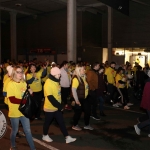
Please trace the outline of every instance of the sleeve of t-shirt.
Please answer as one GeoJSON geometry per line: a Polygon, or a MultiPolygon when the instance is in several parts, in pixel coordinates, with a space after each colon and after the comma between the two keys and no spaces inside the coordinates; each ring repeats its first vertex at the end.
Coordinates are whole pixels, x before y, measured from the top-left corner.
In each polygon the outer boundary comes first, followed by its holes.
{"type": "Polygon", "coordinates": [[[27,74],[26,77],[27,80],[29,80],[33,77],[29,74],[27,74]]]}
{"type": "Polygon", "coordinates": [[[72,81],[72,87],[77,89],[79,85],[78,79],[76,78],[75,77],[72,81]]]}

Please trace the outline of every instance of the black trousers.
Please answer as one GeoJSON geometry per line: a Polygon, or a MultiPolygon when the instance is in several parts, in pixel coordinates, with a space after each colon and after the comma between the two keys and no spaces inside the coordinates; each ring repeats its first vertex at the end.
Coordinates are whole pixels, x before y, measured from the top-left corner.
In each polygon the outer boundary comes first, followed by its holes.
{"type": "Polygon", "coordinates": [[[52,122],[54,118],[55,118],[57,122],[59,125],[60,129],[64,136],[64,137],[68,136],[68,134],[64,121],[63,116],[61,111],[57,111],[53,112],[45,112],[45,119],[43,127],[43,134],[46,135],[48,134],[48,132],[50,125],[52,122]]]}
{"type": "Polygon", "coordinates": [[[70,87],[61,87],[61,98],[65,105],[69,104],[67,102],[68,97],[70,93],[70,87]]]}
{"type": "Polygon", "coordinates": [[[116,87],[112,84],[108,83],[107,88],[109,95],[110,100],[113,100],[114,103],[118,102],[118,99],[117,99],[119,95],[119,94],[116,87]]]}
{"type": "Polygon", "coordinates": [[[97,116],[97,106],[98,102],[97,99],[98,97],[95,89],[95,91],[91,91],[90,89],[89,94],[89,101],[91,106],[91,110],[92,116],[97,116]]]}
{"type": "Polygon", "coordinates": [[[145,117],[146,120],[138,124],[138,126],[140,129],[145,127],[148,126],[149,128],[149,135],[150,133],[150,110],[146,110],[147,112],[147,117],[148,115],[147,120],[145,117]]]}
{"type": "Polygon", "coordinates": [[[42,100],[42,91],[38,91],[40,92],[33,92],[33,97],[38,106],[36,111],[35,114],[35,118],[39,118],[41,114],[41,110],[42,100]]]}
{"type": "Polygon", "coordinates": [[[118,88],[118,91],[121,96],[121,101],[125,107],[129,101],[128,92],[126,87],[124,88],[118,88]]]}
{"type": "Polygon", "coordinates": [[[86,126],[89,125],[90,116],[91,112],[91,106],[88,98],[86,99],[79,99],[79,100],[81,104],[81,106],[77,105],[77,103],[74,107],[74,110],[73,123],[74,126],[78,125],[78,122],[80,119],[82,112],[84,112],[84,122],[86,126]]]}

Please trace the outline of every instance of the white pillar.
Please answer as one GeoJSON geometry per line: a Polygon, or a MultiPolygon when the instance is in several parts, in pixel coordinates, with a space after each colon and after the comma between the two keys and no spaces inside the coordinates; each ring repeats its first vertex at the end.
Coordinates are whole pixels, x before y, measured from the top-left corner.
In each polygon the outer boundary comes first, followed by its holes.
{"type": "Polygon", "coordinates": [[[67,57],[68,61],[75,61],[76,63],[76,0],[67,0],[67,57]]]}
{"type": "Polygon", "coordinates": [[[16,17],[17,13],[15,12],[10,12],[10,28],[11,36],[10,34],[11,40],[11,60],[17,60],[17,47],[16,32],[16,17]]]}
{"type": "Polygon", "coordinates": [[[108,61],[111,62],[112,60],[112,8],[108,6],[108,61]]]}
{"type": "Polygon", "coordinates": [[[1,9],[0,11],[0,64],[2,60],[1,51],[1,9]]]}

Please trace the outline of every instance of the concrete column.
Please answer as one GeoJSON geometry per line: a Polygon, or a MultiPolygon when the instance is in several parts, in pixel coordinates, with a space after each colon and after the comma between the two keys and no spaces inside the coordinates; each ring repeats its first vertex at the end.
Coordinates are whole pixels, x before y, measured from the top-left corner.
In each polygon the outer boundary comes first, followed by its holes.
{"type": "Polygon", "coordinates": [[[108,61],[111,62],[112,60],[112,8],[108,6],[108,61]]]}
{"type": "Polygon", "coordinates": [[[75,61],[76,63],[76,0],[67,0],[67,57],[68,61],[75,61]]]}
{"type": "Polygon", "coordinates": [[[0,11],[0,64],[2,60],[1,51],[1,9],[0,11]]]}
{"type": "Polygon", "coordinates": [[[17,60],[17,47],[16,32],[16,17],[17,13],[15,12],[10,12],[10,30],[11,34],[10,32],[11,36],[10,34],[11,38],[10,37],[11,40],[11,60],[17,60]]]}

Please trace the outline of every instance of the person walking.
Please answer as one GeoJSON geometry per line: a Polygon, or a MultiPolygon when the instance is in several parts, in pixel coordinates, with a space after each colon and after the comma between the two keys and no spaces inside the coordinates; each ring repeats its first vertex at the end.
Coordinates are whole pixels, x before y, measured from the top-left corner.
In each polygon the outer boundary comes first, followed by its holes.
{"type": "Polygon", "coordinates": [[[99,104],[100,116],[106,116],[104,112],[104,93],[106,93],[106,89],[104,77],[104,69],[106,69],[102,66],[100,66],[100,68],[98,72],[98,84],[97,95],[99,104]]]}
{"type": "Polygon", "coordinates": [[[92,69],[88,70],[86,74],[87,76],[87,81],[89,85],[89,92],[90,100],[92,108],[92,112],[91,117],[96,120],[100,120],[99,116],[97,114],[97,95],[96,91],[98,88],[98,75],[97,71],[99,70],[100,66],[101,65],[97,62],[96,62],[92,65],[92,69]]]}
{"type": "Polygon", "coordinates": [[[33,97],[37,103],[38,107],[36,111],[35,118],[35,119],[40,120],[42,120],[41,116],[40,118],[41,113],[42,97],[42,88],[41,77],[46,75],[46,67],[45,65],[42,70],[41,68],[37,73],[36,69],[37,69],[35,64],[30,64],[29,69],[28,67],[28,72],[26,76],[26,81],[29,85],[33,92],[33,97]]]}
{"type": "Polygon", "coordinates": [[[116,87],[115,86],[115,79],[116,73],[115,69],[116,63],[115,62],[111,62],[110,64],[110,68],[109,66],[105,72],[104,77],[105,82],[107,86],[107,92],[109,96],[111,104],[112,103],[113,103],[113,107],[120,107],[116,104],[117,100],[115,96],[115,95],[117,91],[116,87]]]}
{"type": "Polygon", "coordinates": [[[74,142],[77,139],[75,138],[71,138],[73,137],[69,136],[67,131],[66,126],[65,126],[63,117],[62,112],[63,111],[61,103],[61,88],[59,82],[60,82],[60,78],[61,72],[59,68],[57,67],[53,67],[50,72],[49,78],[46,81],[44,85],[44,94],[45,98],[44,105],[45,119],[43,126],[43,135],[42,139],[47,142],[52,142],[53,140],[49,137],[48,132],[50,125],[51,124],[53,119],[55,118],[60,127],[60,129],[64,136],[66,141],[66,143],[74,142]]]}
{"type": "MultiPolygon", "coordinates": [[[[11,82],[10,80],[7,86],[7,93],[8,103],[9,111],[8,115],[10,119],[12,128],[10,136],[11,146],[10,150],[17,150],[15,141],[17,132],[18,132],[19,120],[22,124],[23,128],[27,140],[31,150],[36,150],[32,137],[31,131],[30,128],[30,123],[29,119],[24,116],[18,109],[23,96],[25,91],[26,91],[27,87],[27,85],[25,81],[24,80],[24,75],[23,68],[19,66],[14,66],[12,72],[10,79],[11,77],[11,82]]],[[[31,95],[32,93],[31,89],[30,88],[29,91],[31,95]]],[[[26,102],[26,100],[23,100],[24,105],[26,102]]]]}
{"type": "Polygon", "coordinates": [[[71,110],[71,108],[68,104],[67,100],[70,95],[70,89],[71,77],[68,70],[68,63],[67,61],[63,61],[61,65],[60,66],[61,76],[60,80],[61,90],[61,96],[62,102],[63,102],[65,106],[64,109],[69,110],[71,110]]]}
{"type": "Polygon", "coordinates": [[[139,122],[138,124],[134,125],[135,131],[138,135],[140,135],[141,129],[148,126],[149,130],[148,133],[149,131],[148,137],[150,137],[150,99],[149,101],[150,97],[150,91],[149,93],[150,85],[150,71],[149,69],[148,74],[149,78],[147,79],[143,92],[143,94],[141,103],[141,107],[145,110],[146,110],[146,116],[145,114],[144,119],[139,120],[143,122],[139,122]]]}
{"type": "Polygon", "coordinates": [[[89,87],[87,81],[86,82],[85,70],[84,66],[80,65],[76,66],[72,79],[72,85],[71,87],[72,91],[72,95],[75,102],[74,109],[73,124],[72,129],[74,130],[81,131],[82,129],[83,128],[79,127],[78,123],[82,113],[83,110],[84,114],[84,125],[85,123],[84,129],[93,130],[89,123],[91,110],[91,105],[90,105],[88,93],[89,93],[89,87]]]}

